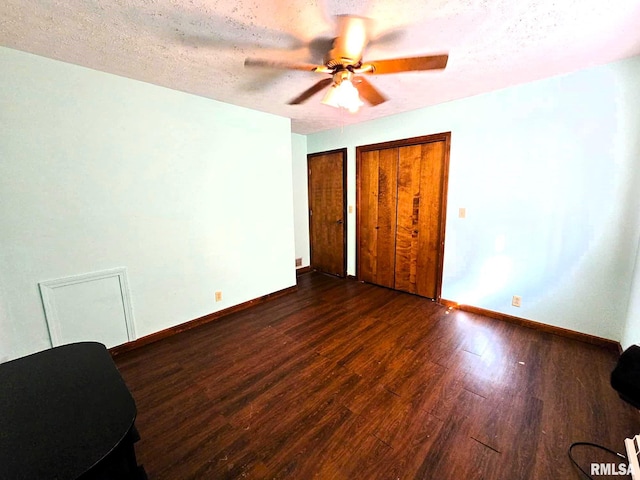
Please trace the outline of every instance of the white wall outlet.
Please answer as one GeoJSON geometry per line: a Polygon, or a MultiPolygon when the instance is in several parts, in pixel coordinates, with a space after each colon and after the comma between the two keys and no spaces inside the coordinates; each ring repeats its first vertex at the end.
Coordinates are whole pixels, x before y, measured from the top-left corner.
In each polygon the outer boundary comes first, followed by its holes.
{"type": "Polygon", "coordinates": [[[222,292],[220,291],[216,291],[215,294],[215,301],[218,302],[222,300],[222,292]]]}
{"type": "Polygon", "coordinates": [[[460,207],[459,210],[459,218],[463,219],[466,218],[466,208],[464,207],[460,207]]]}
{"type": "Polygon", "coordinates": [[[519,307],[521,307],[522,297],[517,295],[514,295],[512,298],[512,306],[519,307]]]}

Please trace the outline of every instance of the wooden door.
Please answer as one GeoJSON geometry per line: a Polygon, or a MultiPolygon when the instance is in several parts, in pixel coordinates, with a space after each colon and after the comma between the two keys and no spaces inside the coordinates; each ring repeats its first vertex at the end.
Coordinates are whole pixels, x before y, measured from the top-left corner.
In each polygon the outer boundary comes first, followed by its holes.
{"type": "Polygon", "coordinates": [[[450,134],[442,134],[357,148],[357,247],[358,279],[435,299],[440,299],[443,259],[447,177],[450,134]]]}
{"type": "Polygon", "coordinates": [[[440,238],[442,209],[441,200],[443,185],[443,177],[444,141],[439,141],[399,148],[398,161],[398,218],[396,235],[395,288],[401,290],[431,298],[437,298],[440,269],[440,238]]]}
{"type": "Polygon", "coordinates": [[[387,149],[364,152],[361,158],[361,198],[359,203],[360,215],[364,220],[361,225],[360,235],[363,252],[361,256],[359,279],[390,288],[394,288],[395,242],[397,189],[397,149],[387,149]]]}
{"type": "Polygon", "coordinates": [[[422,149],[421,145],[398,148],[398,155],[397,209],[396,240],[394,278],[396,289],[413,293],[417,293],[416,285],[418,272],[419,230],[419,223],[421,207],[421,186],[422,149]]]}
{"type": "Polygon", "coordinates": [[[345,199],[346,161],[346,149],[337,151],[308,155],[308,174],[310,246],[311,268],[320,271],[344,277],[346,273],[346,203],[345,199]]]}

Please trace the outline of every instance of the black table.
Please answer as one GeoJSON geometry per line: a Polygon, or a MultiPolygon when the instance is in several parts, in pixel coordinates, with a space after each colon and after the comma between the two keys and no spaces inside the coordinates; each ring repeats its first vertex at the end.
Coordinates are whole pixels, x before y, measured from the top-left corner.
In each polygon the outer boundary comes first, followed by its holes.
{"type": "Polygon", "coordinates": [[[133,444],[139,439],[134,424],[137,411],[134,400],[104,345],[94,342],[83,342],[58,347],[5,363],[0,365],[0,480],[23,479],[126,479],[145,479],[144,469],[137,465],[133,444]]]}

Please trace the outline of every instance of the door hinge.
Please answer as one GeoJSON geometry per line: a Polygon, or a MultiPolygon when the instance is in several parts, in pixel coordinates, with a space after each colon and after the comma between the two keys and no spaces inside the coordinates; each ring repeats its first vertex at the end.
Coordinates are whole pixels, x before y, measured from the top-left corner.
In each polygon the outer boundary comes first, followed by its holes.
{"type": "Polygon", "coordinates": [[[313,212],[312,214],[312,209],[309,210],[309,215],[312,216],[313,212]]]}

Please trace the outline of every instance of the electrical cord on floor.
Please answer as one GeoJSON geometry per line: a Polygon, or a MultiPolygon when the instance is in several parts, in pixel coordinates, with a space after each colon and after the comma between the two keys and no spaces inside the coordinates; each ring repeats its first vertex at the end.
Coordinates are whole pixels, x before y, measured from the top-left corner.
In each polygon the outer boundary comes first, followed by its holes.
{"type": "Polygon", "coordinates": [[[615,455],[621,458],[626,460],[628,458],[622,454],[603,446],[594,443],[588,442],[575,442],[570,445],[568,451],[568,455],[571,461],[588,479],[593,480],[593,477],[583,470],[573,457],[572,452],[573,448],[577,446],[587,446],[594,447],[615,455]]]}

